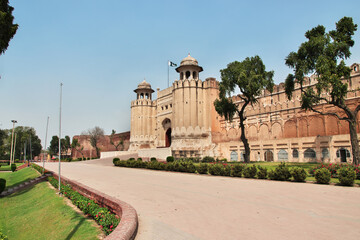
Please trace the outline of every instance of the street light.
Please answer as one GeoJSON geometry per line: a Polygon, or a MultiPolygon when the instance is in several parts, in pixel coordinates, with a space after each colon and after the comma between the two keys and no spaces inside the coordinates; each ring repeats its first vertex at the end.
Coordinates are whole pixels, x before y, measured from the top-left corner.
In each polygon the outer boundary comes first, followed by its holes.
{"type": "Polygon", "coordinates": [[[11,145],[10,161],[9,163],[11,164],[12,163],[13,149],[13,145],[14,131],[15,123],[17,123],[17,121],[15,120],[11,120],[11,121],[13,124],[12,136],[11,145]]]}

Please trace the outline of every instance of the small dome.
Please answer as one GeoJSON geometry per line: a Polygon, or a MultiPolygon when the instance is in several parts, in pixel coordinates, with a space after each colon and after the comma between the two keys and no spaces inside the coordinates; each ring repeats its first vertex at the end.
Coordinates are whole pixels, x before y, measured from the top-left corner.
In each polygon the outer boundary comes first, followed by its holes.
{"type": "Polygon", "coordinates": [[[188,56],[184,58],[181,62],[180,66],[189,65],[194,65],[198,66],[198,61],[194,58],[189,55],[191,54],[188,54],[188,56]]]}
{"type": "Polygon", "coordinates": [[[138,85],[138,89],[151,89],[151,85],[144,80],[138,85]]]}

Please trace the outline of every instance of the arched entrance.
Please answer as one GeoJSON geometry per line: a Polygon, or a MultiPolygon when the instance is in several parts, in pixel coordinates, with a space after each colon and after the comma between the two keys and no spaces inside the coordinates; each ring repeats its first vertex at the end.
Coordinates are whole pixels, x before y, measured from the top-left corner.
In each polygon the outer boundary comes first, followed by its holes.
{"type": "Polygon", "coordinates": [[[165,147],[170,147],[171,145],[171,120],[169,118],[165,118],[162,122],[163,131],[165,131],[162,133],[165,133],[165,147]]]}
{"type": "Polygon", "coordinates": [[[165,147],[170,147],[171,145],[171,128],[168,128],[165,135],[166,135],[165,138],[165,147]]]}
{"type": "Polygon", "coordinates": [[[271,150],[267,150],[266,152],[265,150],[264,157],[265,161],[268,162],[272,162],[273,160],[273,152],[271,150]]]}

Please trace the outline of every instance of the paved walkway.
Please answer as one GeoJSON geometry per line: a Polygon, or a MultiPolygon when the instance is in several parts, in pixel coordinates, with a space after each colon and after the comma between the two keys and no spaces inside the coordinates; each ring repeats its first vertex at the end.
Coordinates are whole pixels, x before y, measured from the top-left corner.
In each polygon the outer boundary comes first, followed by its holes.
{"type": "MultiPolygon", "coordinates": [[[[325,239],[360,239],[360,188],[342,187],[312,184],[269,181],[238,178],[206,176],[191,174],[166,172],[115,167],[110,165],[111,159],[69,163],[62,163],[62,174],[65,176],[129,203],[136,209],[139,215],[139,229],[137,239],[173,239],[253,239],[325,239]]],[[[58,171],[58,163],[47,163],[45,167],[54,171],[58,171]]]]}

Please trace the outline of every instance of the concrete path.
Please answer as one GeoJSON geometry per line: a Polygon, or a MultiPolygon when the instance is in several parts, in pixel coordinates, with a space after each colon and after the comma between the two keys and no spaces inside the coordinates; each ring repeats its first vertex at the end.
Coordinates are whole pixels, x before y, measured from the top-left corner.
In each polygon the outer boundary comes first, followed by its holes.
{"type": "MultiPolygon", "coordinates": [[[[143,240],[154,239],[253,239],[318,239],[360,239],[360,188],[343,187],[312,184],[254,180],[239,178],[204,176],[193,174],[165,172],[148,170],[113,167],[109,159],[70,163],[62,163],[62,174],[68,178],[75,180],[131,204],[137,211],[139,215],[139,229],[137,239],[143,240]]],[[[45,167],[53,171],[58,171],[58,163],[47,163],[45,167]]]]}

